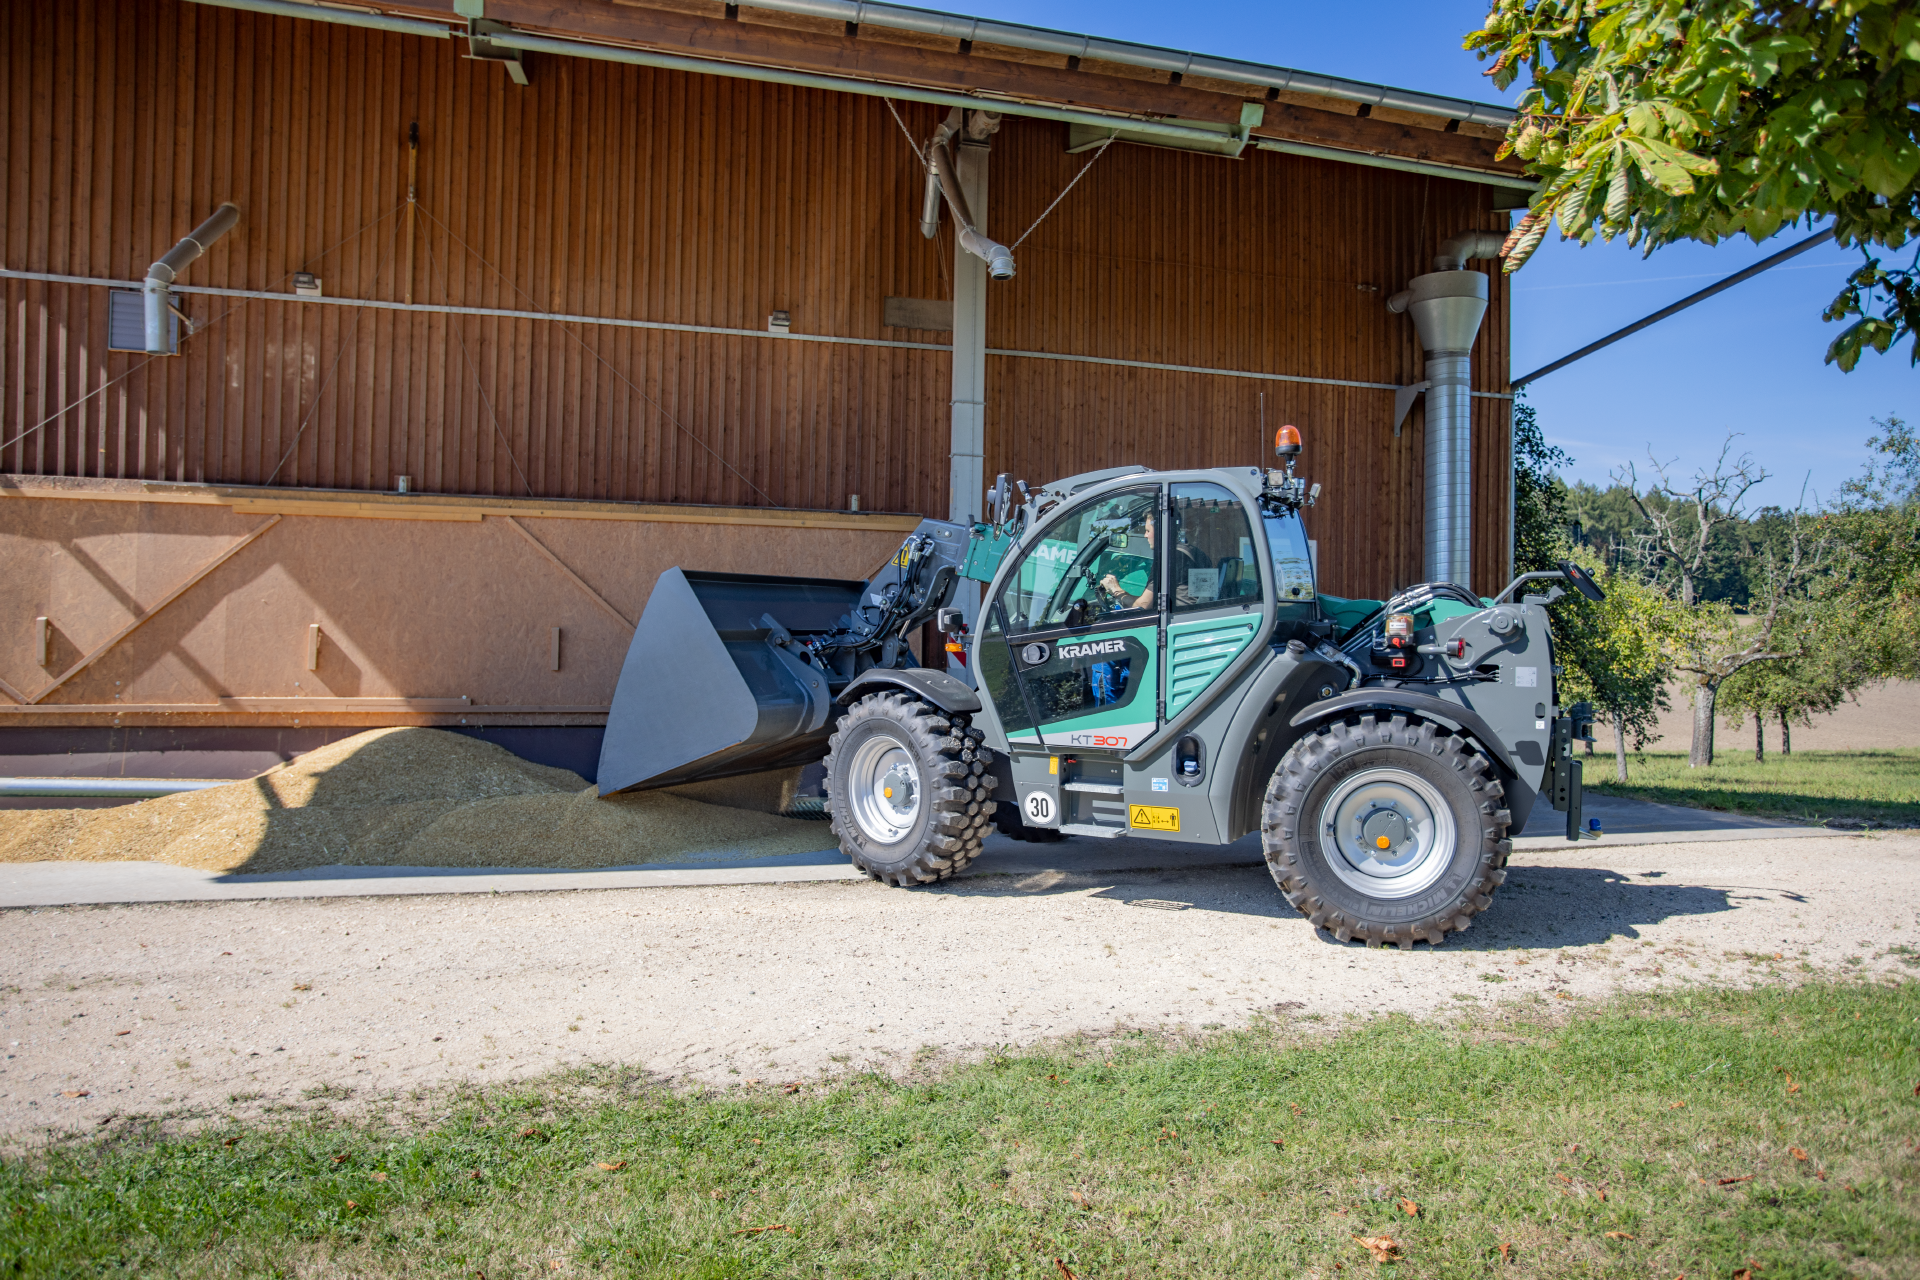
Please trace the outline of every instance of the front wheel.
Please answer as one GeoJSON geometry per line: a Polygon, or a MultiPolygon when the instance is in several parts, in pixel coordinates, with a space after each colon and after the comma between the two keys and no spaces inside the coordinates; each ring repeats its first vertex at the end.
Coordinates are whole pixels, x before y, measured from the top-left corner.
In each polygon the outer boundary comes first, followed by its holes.
{"type": "Polygon", "coordinates": [[[908,694],[890,691],[871,694],[854,703],[838,722],[826,761],[827,811],[843,851],[867,876],[901,887],[940,881],[966,867],[978,853],[993,810],[981,734],[966,722],[908,694]]]}
{"type": "Polygon", "coordinates": [[[1510,814],[1504,806],[1504,789],[1485,756],[1445,728],[1413,717],[1364,715],[1308,735],[1288,750],[1268,786],[1262,829],[1263,848],[1272,875],[1288,901],[1342,942],[1358,937],[1371,946],[1389,942],[1409,950],[1418,938],[1438,945],[1448,931],[1464,930],[1505,878],[1510,814]]]}

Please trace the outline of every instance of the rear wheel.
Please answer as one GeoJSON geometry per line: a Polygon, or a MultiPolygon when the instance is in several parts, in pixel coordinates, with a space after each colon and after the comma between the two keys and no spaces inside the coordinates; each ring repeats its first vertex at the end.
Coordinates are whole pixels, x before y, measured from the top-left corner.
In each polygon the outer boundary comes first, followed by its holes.
{"type": "Polygon", "coordinates": [[[993,810],[981,736],[962,716],[953,716],[911,695],[892,691],[872,693],[853,704],[837,723],[826,762],[827,811],[843,851],[868,876],[901,887],[939,881],[964,868],[977,855],[993,810]]]}
{"type": "Polygon", "coordinates": [[[1448,931],[1464,930],[1505,878],[1510,814],[1504,806],[1504,789],[1485,756],[1447,729],[1415,717],[1366,715],[1308,735],[1288,750],[1268,786],[1262,832],[1263,846],[1272,876],[1290,903],[1343,942],[1358,938],[1373,946],[1389,942],[1409,950],[1419,938],[1438,945],[1448,931]]]}

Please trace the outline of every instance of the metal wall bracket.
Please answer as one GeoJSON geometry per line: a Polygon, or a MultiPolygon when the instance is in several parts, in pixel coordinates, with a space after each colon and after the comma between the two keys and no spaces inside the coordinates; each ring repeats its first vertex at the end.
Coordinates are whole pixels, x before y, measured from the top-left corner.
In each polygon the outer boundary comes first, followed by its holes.
{"type": "Polygon", "coordinates": [[[470,58],[498,62],[504,66],[514,83],[524,86],[529,83],[523,52],[497,44],[487,37],[494,34],[511,34],[513,30],[508,24],[481,18],[478,14],[483,7],[484,0],[456,0],[456,8],[464,14],[468,8],[475,10],[468,23],[470,58]]]}
{"type": "Polygon", "coordinates": [[[1395,389],[1393,434],[1397,437],[1401,435],[1403,425],[1410,412],[1415,399],[1432,386],[1430,380],[1425,380],[1395,389]]]}

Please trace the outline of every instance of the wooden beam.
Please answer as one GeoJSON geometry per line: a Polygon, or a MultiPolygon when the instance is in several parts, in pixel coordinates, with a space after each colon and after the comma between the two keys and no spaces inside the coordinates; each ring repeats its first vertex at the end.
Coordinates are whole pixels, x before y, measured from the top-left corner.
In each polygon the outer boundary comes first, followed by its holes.
{"type": "MultiPolygon", "coordinates": [[[[1503,173],[1524,173],[1521,162],[1496,160],[1497,140],[1263,99],[1260,93],[1239,96],[1147,79],[1106,75],[846,36],[822,34],[756,23],[714,20],[605,0],[487,0],[487,18],[555,35],[622,41],[678,54],[965,92],[988,91],[1041,102],[1143,116],[1237,124],[1243,101],[1264,101],[1266,119],[1253,135],[1503,173]]],[[[452,15],[452,0],[409,0],[407,8],[452,15]]]]}
{"type": "Polygon", "coordinates": [[[135,630],[160,612],[229,559],[269,530],[284,517],[275,515],[235,542],[205,564],[148,609],[131,620],[105,642],[87,654],[27,702],[36,705],[113,648],[135,630]]]}
{"type": "MultiPolygon", "coordinates": [[[[631,622],[553,552],[548,548],[529,530],[516,519],[508,515],[505,521],[527,540],[536,551],[548,560],[603,610],[631,631],[636,624],[631,622]]],[[[556,638],[556,663],[558,642],[556,638]]]]}

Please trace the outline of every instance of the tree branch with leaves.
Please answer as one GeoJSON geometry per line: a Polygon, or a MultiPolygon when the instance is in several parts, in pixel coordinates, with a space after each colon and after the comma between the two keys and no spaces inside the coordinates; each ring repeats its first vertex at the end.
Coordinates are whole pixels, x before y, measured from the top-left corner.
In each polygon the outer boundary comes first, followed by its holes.
{"type": "Polygon", "coordinates": [[[1519,154],[1542,183],[1505,248],[1507,272],[1522,266],[1552,225],[1583,243],[1620,236],[1648,250],[1685,239],[1712,244],[1739,233],[1763,241],[1785,226],[1831,218],[1837,243],[1860,249],[1864,261],[1824,314],[1829,321],[1851,321],[1829,347],[1826,359],[1850,371],[1866,349],[1884,353],[1904,337],[1912,340],[1912,362],[1920,364],[1920,251],[1905,265],[1886,265],[1885,256],[1920,238],[1920,10],[1911,0],[1829,0],[1825,3],[1756,3],[1752,0],[1496,0],[1482,28],[1467,35],[1464,46],[1494,61],[1488,73],[1502,90],[1531,74],[1501,154],[1519,154]]]}

